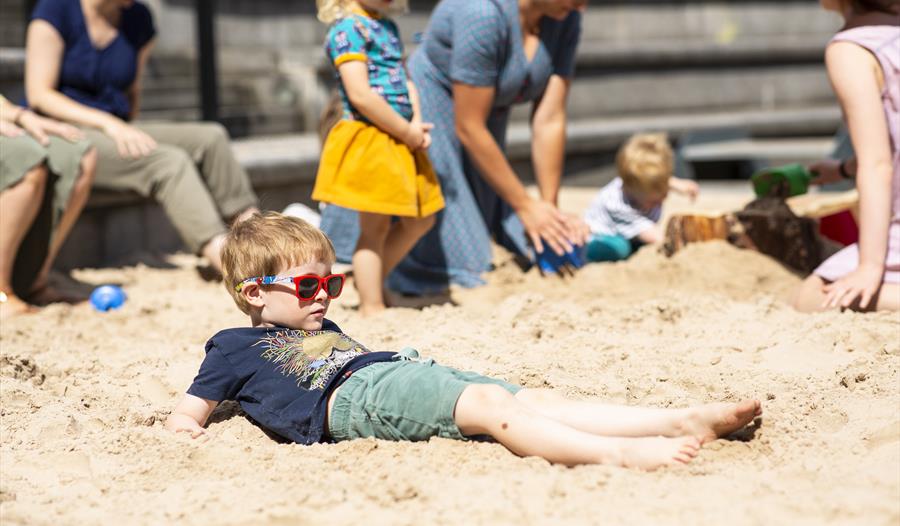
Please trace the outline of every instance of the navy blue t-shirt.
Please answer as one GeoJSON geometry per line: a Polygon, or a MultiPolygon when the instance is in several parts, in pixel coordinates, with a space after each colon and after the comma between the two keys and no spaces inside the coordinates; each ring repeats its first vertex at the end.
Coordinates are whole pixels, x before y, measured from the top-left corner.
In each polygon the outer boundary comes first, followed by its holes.
{"type": "Polygon", "coordinates": [[[309,331],[281,328],[237,328],[220,331],[206,343],[206,356],[194,381],[186,393],[205,399],[215,401],[236,400],[248,415],[265,428],[289,440],[303,444],[310,444],[321,441],[324,435],[328,396],[341,382],[355,371],[372,363],[393,360],[394,352],[372,352],[342,333],[338,326],[326,319],[321,331],[309,331]]]}
{"type": "Polygon", "coordinates": [[[126,93],[136,78],[138,53],[156,34],[150,9],[138,1],[122,11],[118,34],[106,47],[99,49],[94,46],[89,37],[80,0],[39,0],[32,14],[32,20],[41,19],[51,24],[61,36],[65,46],[57,88],[61,93],[82,104],[111,113],[128,121],[131,111],[130,102],[126,93]]]}

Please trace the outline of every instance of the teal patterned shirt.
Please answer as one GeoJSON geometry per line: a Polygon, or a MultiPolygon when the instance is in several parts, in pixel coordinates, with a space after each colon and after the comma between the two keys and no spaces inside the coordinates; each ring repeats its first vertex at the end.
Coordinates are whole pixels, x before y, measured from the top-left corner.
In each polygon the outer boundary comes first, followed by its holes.
{"type": "Polygon", "coordinates": [[[403,46],[396,23],[386,18],[373,18],[360,14],[353,14],[333,22],[328,32],[325,47],[326,55],[334,67],[339,90],[343,105],[343,119],[367,121],[364,117],[354,109],[348,98],[337,68],[342,64],[353,60],[363,61],[367,64],[371,89],[385,99],[396,112],[408,120],[412,119],[413,113],[407,82],[407,75],[403,60],[403,46]]]}

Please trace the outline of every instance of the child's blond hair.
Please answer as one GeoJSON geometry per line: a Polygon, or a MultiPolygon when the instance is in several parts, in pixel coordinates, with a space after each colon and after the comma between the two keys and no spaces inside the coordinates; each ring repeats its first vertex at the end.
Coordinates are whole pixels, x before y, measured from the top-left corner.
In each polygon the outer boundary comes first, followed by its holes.
{"type": "Polygon", "coordinates": [[[299,218],[288,216],[275,212],[269,212],[262,214],[255,214],[248,219],[234,225],[226,238],[222,252],[222,260],[224,284],[239,308],[247,315],[251,307],[236,288],[246,278],[274,275],[293,266],[314,262],[323,262],[329,265],[335,262],[335,253],[332,243],[322,231],[299,218]]]}
{"type": "MultiPolygon", "coordinates": [[[[340,18],[347,16],[350,12],[349,4],[352,0],[316,0],[317,10],[317,17],[322,23],[329,24],[340,18]]],[[[400,14],[405,13],[408,9],[408,0],[395,0],[388,11],[388,15],[400,14]]]]}
{"type": "Polygon", "coordinates": [[[643,133],[633,135],[620,149],[616,159],[618,172],[623,182],[623,189],[630,192],[643,194],[652,193],[665,193],[668,189],[669,181],[673,171],[673,153],[665,133],[643,133]]]}

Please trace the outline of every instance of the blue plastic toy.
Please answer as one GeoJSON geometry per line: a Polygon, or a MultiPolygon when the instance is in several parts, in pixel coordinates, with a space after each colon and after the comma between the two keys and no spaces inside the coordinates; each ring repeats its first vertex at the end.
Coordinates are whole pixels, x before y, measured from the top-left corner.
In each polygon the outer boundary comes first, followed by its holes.
{"type": "Polygon", "coordinates": [[[543,273],[559,273],[562,268],[567,266],[573,269],[579,269],[584,266],[585,262],[584,247],[575,247],[570,251],[562,255],[556,254],[545,241],[544,246],[544,251],[536,256],[538,266],[543,273]]]}
{"type": "Polygon", "coordinates": [[[127,296],[121,288],[115,285],[103,285],[94,289],[90,296],[90,303],[97,311],[105,312],[119,308],[125,303],[127,296]]]}

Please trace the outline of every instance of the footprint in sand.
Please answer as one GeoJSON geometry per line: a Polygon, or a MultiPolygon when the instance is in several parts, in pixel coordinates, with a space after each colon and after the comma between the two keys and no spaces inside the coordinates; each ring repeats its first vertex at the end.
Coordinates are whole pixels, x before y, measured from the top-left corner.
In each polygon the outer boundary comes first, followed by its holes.
{"type": "Polygon", "coordinates": [[[877,430],[866,438],[866,445],[869,450],[873,450],[885,445],[894,443],[900,441],[900,421],[895,422],[877,430]]]}

